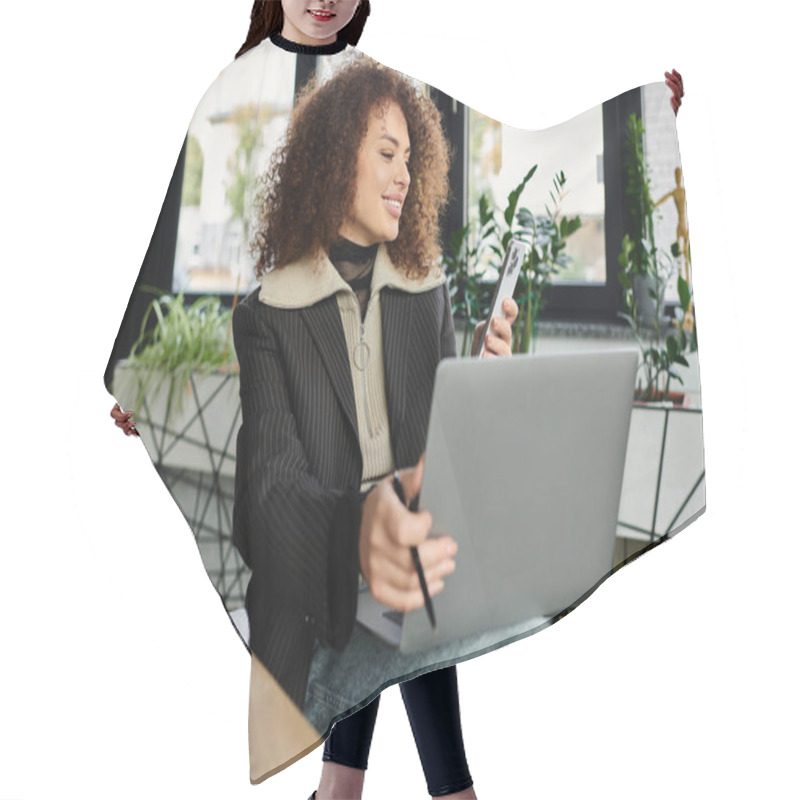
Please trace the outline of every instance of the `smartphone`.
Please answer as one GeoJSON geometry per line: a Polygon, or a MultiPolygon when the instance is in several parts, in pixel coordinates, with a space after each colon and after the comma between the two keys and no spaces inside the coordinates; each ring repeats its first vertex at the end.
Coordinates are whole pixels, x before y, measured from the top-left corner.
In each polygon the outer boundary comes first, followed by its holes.
{"type": "Polygon", "coordinates": [[[484,352],[486,335],[488,334],[491,319],[496,316],[503,316],[502,305],[503,301],[513,295],[521,268],[530,251],[530,245],[520,239],[512,238],[509,243],[503,262],[490,306],[490,312],[480,338],[477,354],[478,358],[482,356],[484,352]]]}

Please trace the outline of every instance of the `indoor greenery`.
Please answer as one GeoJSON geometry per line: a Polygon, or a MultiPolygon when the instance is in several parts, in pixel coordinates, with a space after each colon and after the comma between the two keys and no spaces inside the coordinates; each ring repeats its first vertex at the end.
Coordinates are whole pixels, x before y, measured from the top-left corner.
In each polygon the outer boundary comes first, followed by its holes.
{"type": "Polygon", "coordinates": [[[176,296],[146,287],[143,291],[158,293],[149,305],[142,321],[139,336],[132,348],[126,363],[135,376],[137,391],[134,409],[143,408],[143,402],[167,385],[167,419],[180,411],[193,373],[208,374],[212,372],[238,369],[231,333],[232,310],[224,309],[219,298],[215,296],[202,296],[187,306],[182,292],[176,296]]]}
{"type": "Polygon", "coordinates": [[[631,326],[641,351],[640,376],[637,380],[637,398],[643,401],[668,400],[671,380],[683,383],[675,365],[689,366],[685,355],[696,350],[696,338],[693,325],[682,324],[688,317],[692,299],[690,286],[681,274],[676,278],[680,304],[675,316],[680,326],[668,333],[663,316],[664,296],[669,281],[676,272],[676,259],[680,255],[678,243],[673,243],[669,253],[655,246],[654,225],[655,206],[651,193],[650,171],[644,153],[644,128],[640,116],[630,114],[623,156],[626,195],[630,210],[630,232],[624,236],[618,262],[620,267],[619,280],[622,288],[624,311],[619,314],[631,326]]]}
{"type": "Polygon", "coordinates": [[[466,225],[453,234],[443,258],[444,267],[450,281],[451,303],[455,315],[464,318],[465,327],[461,350],[462,357],[468,354],[475,326],[488,315],[495,282],[487,280],[487,272],[491,267],[498,271],[511,237],[519,238],[531,244],[531,252],[523,264],[514,296],[521,310],[514,332],[513,349],[514,353],[526,353],[534,349],[538,317],[544,305],[543,293],[554,277],[568,262],[565,240],[581,226],[579,216],[571,218],[561,215],[561,206],[565,193],[566,178],[563,171],[555,175],[545,215],[535,215],[526,207],[518,208],[522,192],[533,177],[539,165],[534,165],[510,193],[504,210],[497,209],[487,191],[479,197],[477,224],[472,238],[473,224],[466,225]]]}

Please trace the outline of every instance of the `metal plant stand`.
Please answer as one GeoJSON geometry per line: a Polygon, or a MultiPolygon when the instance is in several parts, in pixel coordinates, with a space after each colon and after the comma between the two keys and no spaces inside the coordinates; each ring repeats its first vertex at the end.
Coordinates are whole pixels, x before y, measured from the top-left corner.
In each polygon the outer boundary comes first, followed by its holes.
{"type": "MultiPolygon", "coordinates": [[[[618,535],[646,542],[652,547],[672,536],[700,513],[705,508],[705,473],[702,446],[702,409],[640,406],[634,409],[634,413],[648,415],[642,418],[657,436],[656,445],[643,454],[637,451],[637,441],[629,441],[622,500],[623,505],[635,492],[646,504],[651,496],[652,510],[647,514],[648,522],[642,523],[641,504],[637,522],[625,520],[626,514],[622,507],[618,524],[618,535]],[[683,460],[680,469],[671,469],[668,497],[665,505],[665,474],[670,461],[683,460]],[[654,482],[649,484],[650,473],[645,468],[655,466],[654,482]],[[689,423],[688,432],[681,437],[680,426],[689,423]],[[659,429],[652,426],[658,424],[657,414],[664,415],[659,429]]],[[[637,432],[632,425],[631,438],[635,437],[637,432]]]]}
{"type": "Polygon", "coordinates": [[[174,415],[163,390],[146,399],[136,416],[137,428],[159,474],[193,531],[206,571],[229,612],[243,606],[250,573],[233,543],[232,536],[236,436],[241,422],[241,404],[239,400],[238,373],[218,373],[210,376],[193,376],[180,413],[174,415]]]}

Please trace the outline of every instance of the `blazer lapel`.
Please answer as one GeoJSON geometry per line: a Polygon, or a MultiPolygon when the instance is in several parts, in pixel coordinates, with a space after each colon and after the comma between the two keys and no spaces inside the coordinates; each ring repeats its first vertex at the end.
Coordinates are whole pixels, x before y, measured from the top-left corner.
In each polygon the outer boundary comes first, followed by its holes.
{"type": "Polygon", "coordinates": [[[355,435],[358,439],[358,424],[349,359],[336,296],[331,296],[311,306],[301,309],[302,318],[319,352],[329,379],[333,387],[343,411],[355,435]]]}
{"type": "Polygon", "coordinates": [[[403,441],[402,430],[406,411],[408,380],[409,343],[416,323],[414,296],[404,292],[387,289],[381,292],[381,307],[386,397],[388,409],[392,444],[396,463],[404,462],[405,454],[398,451],[398,442],[403,441]]]}

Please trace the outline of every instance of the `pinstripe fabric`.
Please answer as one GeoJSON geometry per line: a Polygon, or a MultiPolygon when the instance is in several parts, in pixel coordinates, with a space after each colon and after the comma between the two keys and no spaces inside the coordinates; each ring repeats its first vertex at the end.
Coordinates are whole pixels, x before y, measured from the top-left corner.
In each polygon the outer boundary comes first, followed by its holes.
{"type": "MultiPolygon", "coordinates": [[[[359,488],[362,470],[353,386],[340,312],[334,295],[304,309],[280,309],[259,302],[256,291],[237,306],[233,322],[234,341],[241,368],[242,426],[238,435],[233,537],[253,575],[246,595],[253,651],[302,709],[315,637],[339,650],[347,644],[354,624],[358,572],[357,537],[360,520],[359,488]]],[[[415,465],[424,448],[435,372],[440,358],[455,356],[455,340],[446,284],[427,292],[413,294],[387,287],[381,290],[385,383],[394,460],[398,467],[415,465]]]]}

